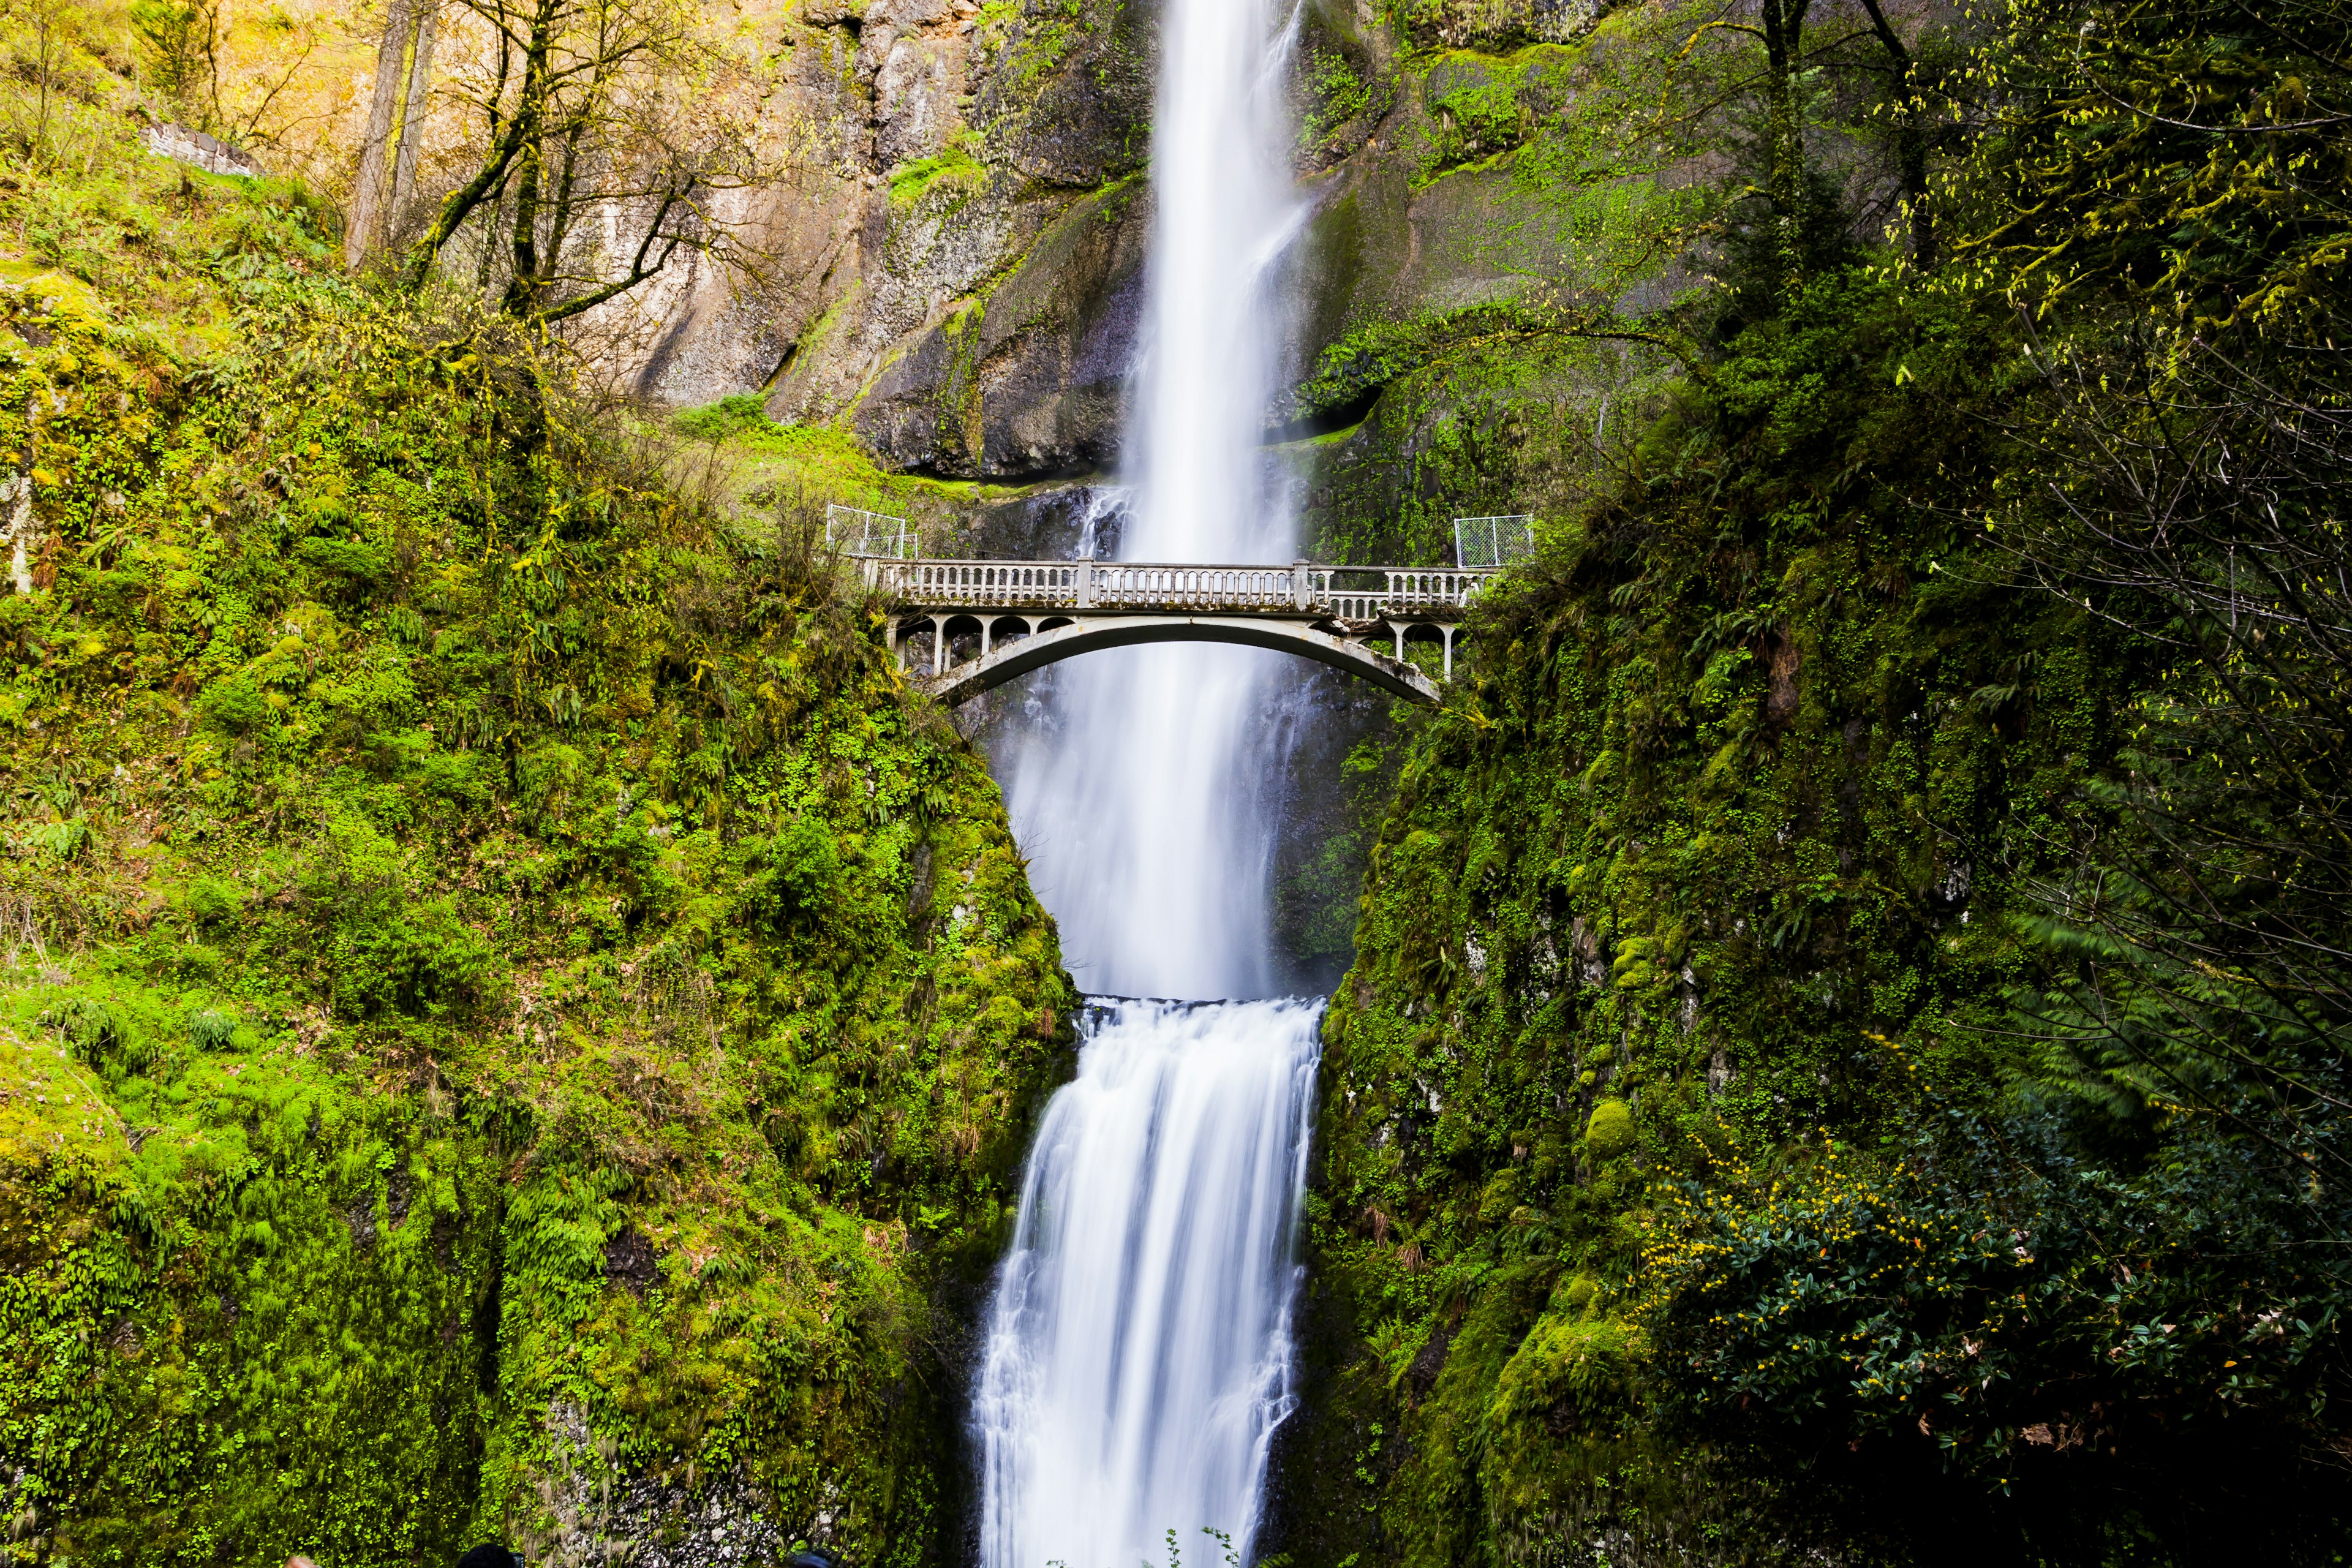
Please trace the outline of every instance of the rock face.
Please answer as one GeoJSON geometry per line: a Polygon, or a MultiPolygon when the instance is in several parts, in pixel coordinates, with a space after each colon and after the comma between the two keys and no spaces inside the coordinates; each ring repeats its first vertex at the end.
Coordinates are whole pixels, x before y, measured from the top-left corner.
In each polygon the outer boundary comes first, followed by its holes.
{"type": "Polygon", "coordinates": [[[580,1408],[560,1403],[549,1410],[546,1425],[551,1442],[551,1463],[537,1479],[542,1525],[528,1530],[520,1542],[527,1561],[559,1568],[623,1563],[634,1568],[763,1568],[784,1558],[797,1539],[824,1546],[831,1542],[835,1508],[821,1505],[805,1518],[784,1520],[774,1500],[734,1477],[696,1487],[642,1475],[614,1478],[580,1408]]]}
{"type": "Polygon", "coordinates": [[[1150,17],[1134,7],[1034,4],[983,15],[971,0],[806,0],[796,12],[746,25],[772,33],[778,85],[761,111],[762,132],[785,152],[778,178],[732,196],[726,218],[744,236],[755,279],[682,268],[632,300],[635,325],[618,352],[639,394],[677,405],[758,390],[776,418],[803,422],[843,417],[893,466],[947,476],[1022,480],[1098,468],[1111,458],[1134,339],[1145,217],[1137,179],[1148,143],[1150,17]]]}
{"type": "MultiPolygon", "coordinates": [[[[960,0],[801,0],[796,11],[747,26],[772,32],[779,82],[762,121],[790,154],[774,182],[730,195],[727,214],[762,258],[757,288],[709,267],[665,278],[638,299],[637,390],[674,405],[757,390],[782,421],[841,421],[891,468],[943,478],[1023,483],[1112,469],[1138,340],[1150,211],[1145,179],[1158,11],[1097,0],[1027,0],[982,11],[960,0]]],[[[1613,93],[1614,45],[1591,0],[1428,0],[1390,15],[1362,0],[1320,0],[1302,12],[1291,62],[1297,163],[1310,209],[1289,260],[1295,381],[1265,413],[1270,432],[1321,436],[1349,426],[1456,335],[1493,335],[1477,312],[1524,312],[1566,294],[1650,304],[1680,286],[1670,264],[1627,263],[1600,208],[1635,212],[1688,171],[1615,159],[1604,182],[1561,155],[1577,104],[1613,93]]],[[[1364,531],[1352,510],[1321,531],[1334,547],[1364,531]]]]}
{"type": "Polygon", "coordinates": [[[1047,477],[1101,468],[1114,455],[1126,377],[1134,352],[1148,216],[1135,184],[1080,197],[1036,239],[1010,278],[918,337],[877,378],[853,415],[856,433],[900,466],[956,478],[1047,477]]]}

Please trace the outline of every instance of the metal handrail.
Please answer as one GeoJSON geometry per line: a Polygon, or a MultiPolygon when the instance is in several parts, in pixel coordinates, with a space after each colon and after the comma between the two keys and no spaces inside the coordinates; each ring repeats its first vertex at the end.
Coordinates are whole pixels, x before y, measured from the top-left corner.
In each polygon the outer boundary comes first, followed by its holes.
{"type": "Polygon", "coordinates": [[[1059,562],[868,557],[858,562],[866,585],[908,604],[945,608],[1026,607],[1091,611],[1181,610],[1315,616],[1367,622],[1409,609],[1420,616],[1459,614],[1496,572],[1452,568],[1344,567],[1297,562],[1288,566],[1185,563],[1059,562]],[[1378,590],[1338,587],[1334,580],[1341,575],[1381,575],[1385,586],[1378,590]]]}

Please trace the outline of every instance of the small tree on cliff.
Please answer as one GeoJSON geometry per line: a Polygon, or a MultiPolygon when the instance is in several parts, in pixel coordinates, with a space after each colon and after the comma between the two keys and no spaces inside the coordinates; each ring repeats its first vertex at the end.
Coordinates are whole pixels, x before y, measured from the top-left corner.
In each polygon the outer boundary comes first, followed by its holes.
{"type": "Polygon", "coordinates": [[[1708,0],[1693,13],[1675,13],[1670,23],[1683,37],[1667,70],[1675,89],[1663,98],[1655,126],[1663,140],[1711,142],[1727,118],[1748,129],[1743,157],[1752,174],[1742,193],[1758,216],[1747,237],[1748,269],[1781,297],[1794,293],[1825,255],[1843,251],[1849,218],[1811,142],[1824,130],[1885,142],[1900,214],[1907,220],[1915,263],[1925,269],[1937,264],[1937,246],[1930,214],[1929,155],[1952,118],[1945,80],[1949,41],[1933,30],[1907,42],[1878,0],[1860,0],[1860,14],[1807,0],[1708,0]]]}
{"type": "Polygon", "coordinates": [[[653,279],[682,250],[737,261],[728,227],[710,209],[715,194],[754,178],[748,116],[735,102],[736,74],[725,56],[697,35],[693,9],[682,0],[448,0],[447,16],[481,42],[443,93],[482,126],[481,153],[445,197],[422,236],[408,249],[404,269],[411,287],[421,286],[461,233],[479,237],[480,279],[487,288],[504,276],[501,306],[509,315],[543,325],[575,317],[653,279]]]}

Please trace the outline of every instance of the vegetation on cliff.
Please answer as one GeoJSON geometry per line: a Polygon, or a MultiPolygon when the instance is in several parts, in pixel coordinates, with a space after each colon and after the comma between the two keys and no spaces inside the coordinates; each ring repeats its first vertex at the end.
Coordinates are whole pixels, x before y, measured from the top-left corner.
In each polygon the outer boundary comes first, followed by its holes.
{"type": "Polygon", "coordinates": [[[699,500],[668,447],[568,394],[560,363],[459,305],[393,306],[332,277],[324,215],[294,185],[210,178],[145,156],[119,124],[85,116],[96,151],[17,173],[0,218],[26,245],[0,295],[0,466],[12,475],[21,589],[0,597],[8,809],[0,1079],[0,1447],[14,1559],[130,1563],[444,1560],[484,1534],[583,1552],[612,1529],[675,1529],[713,1498],[776,1551],[806,1537],[875,1561],[925,1561],[962,1482],[951,1420],[958,1324],[1005,1224],[1027,1117],[1067,1061],[1069,988],[981,762],[906,689],[803,509],[742,513],[699,500]]]}
{"type": "MultiPolygon", "coordinates": [[[[2344,1058],[2342,532],[2344,37],[2339,16],[2196,6],[2017,6],[1956,80],[1930,268],[1822,226],[1793,285],[1766,222],[1730,234],[1698,372],[1651,402],[1609,467],[1564,485],[1519,458],[1517,492],[1556,516],[1543,555],[1485,608],[1462,695],[1415,737],[1372,865],[1357,956],[1329,1020],[1311,1325],[1320,1414],[1296,1433],[1283,1543],[1297,1561],[1513,1562],[1597,1550],[1612,1561],[2336,1562],[2343,1551],[2344,1058]]],[[[1434,353],[1392,385],[1538,384],[1564,362],[1523,341],[1434,353]]],[[[1786,205],[1760,178],[1727,211],[1786,205]]]]}

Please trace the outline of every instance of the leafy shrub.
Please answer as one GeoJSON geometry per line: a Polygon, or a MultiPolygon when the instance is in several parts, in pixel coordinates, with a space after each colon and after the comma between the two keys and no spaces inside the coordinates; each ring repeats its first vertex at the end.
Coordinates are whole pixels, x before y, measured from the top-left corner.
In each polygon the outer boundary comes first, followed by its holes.
{"type": "Polygon", "coordinates": [[[220,679],[206,687],[198,698],[197,710],[206,723],[235,734],[245,734],[274,722],[275,711],[252,677],[245,673],[220,679]]]}

